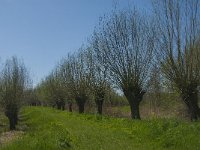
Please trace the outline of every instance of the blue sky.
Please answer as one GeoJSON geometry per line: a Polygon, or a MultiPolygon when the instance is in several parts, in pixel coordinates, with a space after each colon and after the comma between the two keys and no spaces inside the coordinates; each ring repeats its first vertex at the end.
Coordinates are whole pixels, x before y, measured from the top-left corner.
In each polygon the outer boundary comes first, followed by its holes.
{"type": "Polygon", "coordinates": [[[140,10],[146,7],[150,7],[151,0],[0,0],[0,63],[4,62],[8,58],[14,55],[24,60],[24,62],[30,71],[31,76],[35,85],[51,71],[59,60],[65,56],[70,52],[77,50],[81,45],[87,42],[87,38],[91,35],[95,27],[98,23],[99,17],[112,11],[114,5],[117,1],[119,8],[126,8],[134,3],[140,10]]]}

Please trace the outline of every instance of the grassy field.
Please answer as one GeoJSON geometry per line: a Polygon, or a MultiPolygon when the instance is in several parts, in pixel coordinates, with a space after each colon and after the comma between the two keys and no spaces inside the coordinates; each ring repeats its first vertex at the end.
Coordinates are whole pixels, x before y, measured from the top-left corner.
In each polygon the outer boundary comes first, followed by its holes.
{"type": "Polygon", "coordinates": [[[37,107],[24,107],[20,115],[20,124],[18,128],[25,131],[25,133],[15,140],[9,143],[2,145],[0,149],[5,150],[50,150],[69,149],[92,150],[122,150],[126,149],[133,150],[168,149],[178,149],[182,150],[189,149],[195,150],[200,148],[200,122],[192,123],[180,121],[173,119],[155,119],[138,121],[134,121],[127,119],[123,119],[107,117],[106,116],[102,117],[94,115],[81,115],[64,111],[59,111],[51,108],[37,107]]]}

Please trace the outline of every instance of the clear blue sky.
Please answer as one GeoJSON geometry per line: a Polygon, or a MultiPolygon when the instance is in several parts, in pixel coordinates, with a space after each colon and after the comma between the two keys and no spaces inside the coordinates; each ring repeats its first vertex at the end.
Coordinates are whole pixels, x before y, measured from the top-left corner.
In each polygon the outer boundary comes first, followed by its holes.
{"type": "Polygon", "coordinates": [[[125,8],[133,3],[140,9],[150,6],[151,0],[0,0],[0,52],[1,64],[6,59],[14,55],[24,60],[25,64],[29,68],[34,84],[36,84],[52,70],[57,62],[69,52],[77,50],[80,46],[86,42],[88,37],[89,37],[98,23],[99,17],[106,13],[111,12],[116,1],[119,8],[125,8]]]}

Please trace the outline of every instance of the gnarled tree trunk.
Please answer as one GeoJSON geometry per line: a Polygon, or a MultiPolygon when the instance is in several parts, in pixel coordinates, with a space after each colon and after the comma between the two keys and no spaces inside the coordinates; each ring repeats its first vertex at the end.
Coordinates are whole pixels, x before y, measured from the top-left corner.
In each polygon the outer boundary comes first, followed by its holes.
{"type": "Polygon", "coordinates": [[[17,114],[16,112],[8,112],[8,110],[5,114],[8,118],[9,122],[10,130],[15,130],[16,129],[17,119],[16,121],[17,117],[16,118],[17,114]]]}
{"type": "Polygon", "coordinates": [[[139,120],[141,119],[139,109],[140,102],[142,101],[143,97],[143,96],[145,93],[146,92],[142,90],[134,93],[133,91],[128,90],[124,90],[124,93],[129,103],[131,111],[131,118],[134,119],[139,119],[139,120]]]}
{"type": "Polygon", "coordinates": [[[61,110],[61,103],[60,102],[56,102],[57,108],[57,109],[61,110]]]}
{"type": "Polygon", "coordinates": [[[102,115],[103,101],[104,100],[98,100],[94,101],[96,102],[97,109],[97,113],[101,115],[102,115]]]}
{"type": "Polygon", "coordinates": [[[129,102],[131,110],[131,118],[134,119],[139,119],[140,120],[141,119],[139,110],[139,106],[140,102],[137,101],[139,100],[134,100],[136,101],[132,101],[130,105],[130,102],[129,102]]]}
{"type": "Polygon", "coordinates": [[[15,112],[14,117],[15,125],[19,124],[18,123],[18,112],[15,112]]]}
{"type": "Polygon", "coordinates": [[[68,106],[69,112],[72,112],[72,102],[68,102],[68,106]]]}
{"type": "Polygon", "coordinates": [[[16,129],[15,118],[10,116],[9,118],[8,116],[10,126],[10,130],[15,130],[16,129]]]}
{"type": "Polygon", "coordinates": [[[188,92],[184,93],[181,95],[183,100],[185,103],[189,111],[190,115],[191,122],[192,121],[198,121],[196,120],[200,119],[200,109],[198,105],[198,92],[196,91],[192,92],[188,92]]]}
{"type": "Polygon", "coordinates": [[[80,113],[84,113],[84,110],[86,99],[85,97],[76,97],[75,99],[78,106],[79,112],[80,113]]]}
{"type": "Polygon", "coordinates": [[[105,93],[101,91],[97,93],[96,92],[95,101],[97,108],[97,113],[101,115],[102,115],[102,111],[104,99],[105,93]]]}
{"type": "Polygon", "coordinates": [[[10,127],[10,130],[15,130],[16,128],[16,126],[18,122],[18,109],[16,105],[8,105],[6,108],[5,114],[8,118],[10,127]]]}
{"type": "Polygon", "coordinates": [[[65,110],[65,103],[63,99],[60,99],[62,100],[58,100],[56,103],[57,107],[57,109],[61,110],[65,110]]]}

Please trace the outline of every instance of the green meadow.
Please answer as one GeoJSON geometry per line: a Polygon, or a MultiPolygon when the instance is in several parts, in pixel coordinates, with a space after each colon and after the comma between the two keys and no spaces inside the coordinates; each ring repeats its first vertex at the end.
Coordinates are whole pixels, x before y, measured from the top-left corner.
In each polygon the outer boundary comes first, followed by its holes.
{"type": "Polygon", "coordinates": [[[189,122],[172,119],[152,119],[139,121],[127,119],[117,118],[87,114],[70,113],[65,111],[60,111],[52,108],[44,107],[24,107],[20,113],[20,121],[18,127],[19,130],[23,130],[24,133],[11,141],[1,145],[1,150],[58,150],[64,149],[87,150],[121,150],[123,149],[132,150],[171,149],[177,149],[184,150],[191,149],[193,150],[200,149],[200,122],[189,122]]]}

